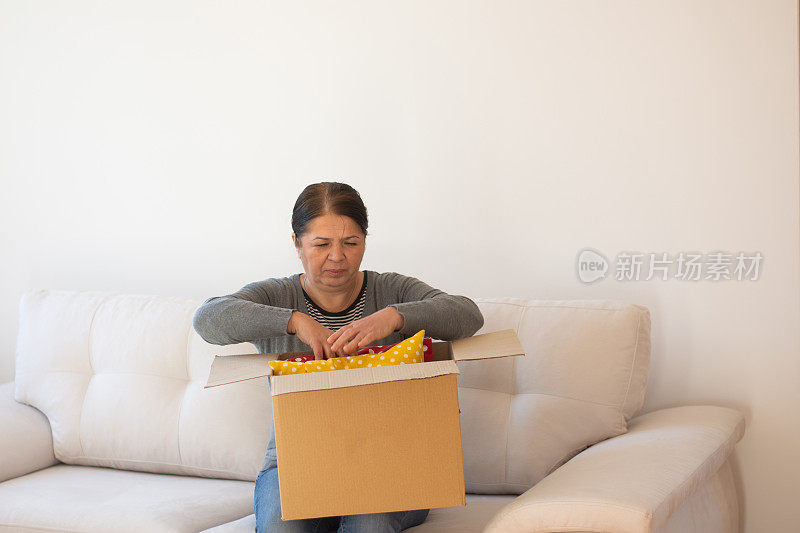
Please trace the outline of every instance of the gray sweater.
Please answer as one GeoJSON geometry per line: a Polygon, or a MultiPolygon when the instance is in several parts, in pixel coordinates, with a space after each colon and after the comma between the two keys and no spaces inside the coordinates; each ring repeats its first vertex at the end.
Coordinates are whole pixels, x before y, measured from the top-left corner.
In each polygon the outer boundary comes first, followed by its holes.
{"type": "MultiPolygon", "coordinates": [[[[260,353],[276,353],[312,350],[294,335],[286,333],[288,322],[294,310],[306,313],[306,304],[300,283],[300,273],[284,278],[271,278],[251,283],[230,295],[208,298],[196,311],[193,320],[194,329],[207,342],[218,345],[251,342],[260,353]]],[[[394,306],[404,318],[404,325],[400,330],[382,339],[373,341],[369,345],[385,345],[399,342],[423,329],[426,337],[448,341],[471,336],[483,326],[484,319],[475,302],[465,296],[451,295],[430,286],[416,278],[392,272],[381,273],[366,270],[366,301],[362,316],[367,316],[390,305],[394,306]]],[[[277,465],[273,420],[270,437],[262,470],[277,465]]]]}

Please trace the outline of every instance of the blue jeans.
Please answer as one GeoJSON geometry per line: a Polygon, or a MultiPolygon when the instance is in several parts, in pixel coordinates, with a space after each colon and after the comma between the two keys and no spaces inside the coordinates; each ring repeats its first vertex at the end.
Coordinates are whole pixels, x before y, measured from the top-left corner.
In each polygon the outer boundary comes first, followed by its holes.
{"type": "Polygon", "coordinates": [[[256,521],[256,533],[328,533],[333,530],[342,533],[395,533],[422,523],[429,513],[428,509],[382,513],[364,514],[290,520],[285,521],[281,520],[279,484],[277,467],[270,467],[259,472],[255,485],[254,498],[254,505],[256,521]]]}

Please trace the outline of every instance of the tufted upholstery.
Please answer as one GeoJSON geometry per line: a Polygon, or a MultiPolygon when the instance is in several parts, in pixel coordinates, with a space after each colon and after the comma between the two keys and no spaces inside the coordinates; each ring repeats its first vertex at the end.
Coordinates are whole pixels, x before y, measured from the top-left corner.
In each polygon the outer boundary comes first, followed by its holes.
{"type": "Polygon", "coordinates": [[[202,302],[172,297],[128,295],[81,291],[36,290],[25,293],[20,301],[16,364],[15,400],[39,408],[51,422],[55,457],[64,463],[113,467],[123,469],[248,480],[255,480],[266,448],[271,414],[266,378],[203,390],[214,353],[255,353],[255,347],[248,343],[221,347],[205,343],[192,328],[192,316],[202,302]]]}
{"type": "Polygon", "coordinates": [[[458,379],[466,487],[468,493],[489,494],[521,494],[563,463],[588,446],[626,431],[628,421],[643,403],[648,373],[650,350],[650,317],[647,308],[623,302],[594,300],[547,301],[512,298],[475,299],[485,318],[484,325],[478,334],[510,328],[516,331],[525,351],[526,356],[460,362],[458,379]]]}
{"type": "MultiPolygon", "coordinates": [[[[202,301],[182,298],[79,291],[36,290],[24,294],[20,302],[15,399],[40,409],[51,422],[55,456],[64,463],[254,481],[264,456],[271,419],[271,403],[265,378],[203,390],[214,353],[255,353],[251,343],[223,346],[209,345],[193,331],[192,317],[202,301]]],[[[481,333],[511,328],[517,332],[527,356],[461,362],[458,379],[465,475],[468,493],[520,494],[586,446],[626,431],[626,421],[642,406],[649,364],[649,313],[645,307],[614,301],[552,301],[503,298],[475,300],[486,318],[481,333]]]]}

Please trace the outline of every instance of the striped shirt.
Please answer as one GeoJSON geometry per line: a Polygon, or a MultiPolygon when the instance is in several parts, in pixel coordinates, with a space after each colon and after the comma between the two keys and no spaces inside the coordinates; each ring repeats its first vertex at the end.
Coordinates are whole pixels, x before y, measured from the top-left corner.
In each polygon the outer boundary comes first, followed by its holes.
{"type": "Polygon", "coordinates": [[[306,309],[306,313],[319,323],[334,332],[346,325],[362,317],[366,299],[367,277],[365,273],[359,294],[351,305],[343,311],[335,312],[325,311],[313,301],[306,291],[301,287],[305,299],[306,309]]]}

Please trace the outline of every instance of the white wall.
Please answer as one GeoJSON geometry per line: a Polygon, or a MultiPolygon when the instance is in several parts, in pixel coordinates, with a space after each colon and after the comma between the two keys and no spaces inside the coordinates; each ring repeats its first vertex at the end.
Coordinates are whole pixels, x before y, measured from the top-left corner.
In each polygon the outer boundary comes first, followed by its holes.
{"type": "Polygon", "coordinates": [[[29,288],[93,289],[202,298],[234,291],[250,281],[302,271],[292,247],[289,220],[294,200],[305,185],[322,180],[344,180],[360,190],[370,212],[370,234],[362,268],[412,274],[446,291],[475,297],[616,298],[649,306],[653,321],[652,366],[645,411],[676,405],[706,403],[738,407],[746,413],[748,430],[735,455],[747,533],[796,531],[800,516],[796,488],[800,480],[799,355],[798,18],[796,1],[701,1],[305,2],[39,2],[0,0],[0,381],[12,380],[18,297],[29,288]],[[583,247],[594,247],[612,258],[619,252],[762,252],[759,281],[605,281],[585,286],[574,276],[575,255],[583,247]]]}

